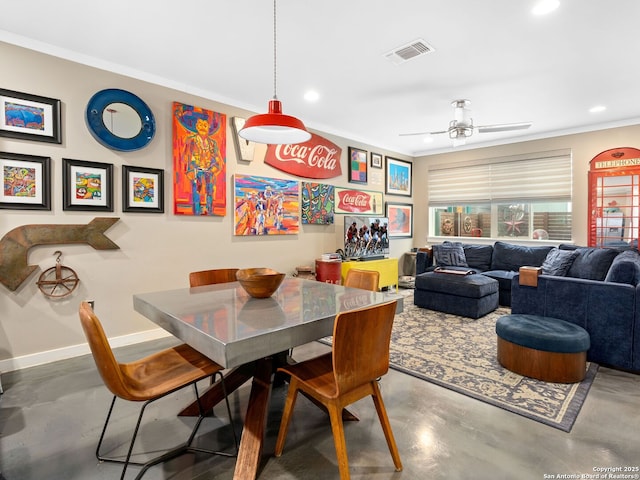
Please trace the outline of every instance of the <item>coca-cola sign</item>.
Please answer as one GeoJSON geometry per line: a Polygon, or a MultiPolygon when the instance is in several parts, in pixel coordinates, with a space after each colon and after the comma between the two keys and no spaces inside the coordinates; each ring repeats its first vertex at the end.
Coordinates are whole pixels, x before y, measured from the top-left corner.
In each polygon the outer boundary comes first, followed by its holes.
{"type": "Polygon", "coordinates": [[[351,213],[374,214],[382,214],[382,193],[378,192],[373,192],[350,189],[344,189],[335,187],[335,213],[351,213]]]}
{"type": "Polygon", "coordinates": [[[265,157],[265,163],[277,169],[293,175],[306,178],[319,179],[333,178],[341,175],[340,159],[341,155],[341,148],[328,140],[313,133],[311,139],[304,143],[287,145],[269,145],[265,157]]]}

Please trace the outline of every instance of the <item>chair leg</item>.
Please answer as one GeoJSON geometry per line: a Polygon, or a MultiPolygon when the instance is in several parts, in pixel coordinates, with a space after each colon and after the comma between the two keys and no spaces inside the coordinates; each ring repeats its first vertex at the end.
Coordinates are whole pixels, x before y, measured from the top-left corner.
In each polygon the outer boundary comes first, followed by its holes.
{"type": "Polygon", "coordinates": [[[199,428],[199,427],[205,416],[204,410],[202,406],[201,400],[196,383],[193,384],[199,412],[199,416],[195,426],[186,444],[189,451],[207,453],[228,456],[236,456],[239,449],[238,441],[236,433],[225,384],[223,376],[221,372],[217,372],[212,376],[212,380],[217,375],[219,375],[227,412],[234,442],[235,453],[231,454],[192,447],[191,444],[199,428]]]}
{"type": "Polygon", "coordinates": [[[346,444],[344,433],[344,428],[342,418],[342,407],[336,403],[330,403],[327,407],[329,413],[337,458],[340,476],[341,480],[349,480],[350,477],[346,444]]]}
{"type": "Polygon", "coordinates": [[[123,464],[123,469],[121,475],[121,480],[124,480],[125,474],[129,465],[143,466],[136,476],[136,480],[140,479],[150,467],[166,461],[186,453],[195,453],[197,452],[232,457],[237,456],[238,448],[238,442],[237,437],[226,390],[221,372],[216,372],[214,376],[219,373],[225,399],[226,407],[234,440],[235,452],[231,453],[209,450],[191,446],[191,445],[204,418],[205,414],[200,400],[200,396],[195,381],[193,384],[199,409],[199,415],[188,439],[185,443],[174,448],[144,463],[131,461],[134,445],[146,407],[151,403],[173,392],[169,392],[165,395],[145,402],[141,408],[136,425],[133,432],[132,437],[125,460],[114,458],[104,457],[99,453],[115,403],[117,396],[113,397],[101,434],[96,451],[96,457],[101,461],[123,464]]]}
{"type": "Polygon", "coordinates": [[[372,382],[373,395],[372,396],[377,413],[386,439],[393,461],[397,471],[402,471],[403,467],[401,462],[399,453],[387,414],[385,406],[379,389],[378,382],[372,382]]]}
{"type": "Polygon", "coordinates": [[[292,377],[290,383],[279,430],[274,453],[276,457],[281,456],[284,446],[293,410],[296,402],[298,391],[298,380],[292,377]]]}

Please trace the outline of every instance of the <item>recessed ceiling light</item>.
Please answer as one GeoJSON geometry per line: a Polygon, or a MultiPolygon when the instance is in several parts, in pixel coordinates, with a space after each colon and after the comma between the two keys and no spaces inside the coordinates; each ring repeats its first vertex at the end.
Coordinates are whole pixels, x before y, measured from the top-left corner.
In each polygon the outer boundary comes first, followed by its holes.
{"type": "Polygon", "coordinates": [[[427,143],[432,143],[434,140],[433,136],[429,134],[424,137],[423,142],[429,144],[427,143]]]}
{"type": "Polygon", "coordinates": [[[602,112],[606,110],[606,106],[601,105],[597,105],[589,109],[589,112],[592,113],[597,113],[602,112]]]}
{"type": "Polygon", "coordinates": [[[532,8],[532,13],[535,15],[544,15],[549,13],[557,9],[560,5],[560,0],[541,0],[532,8]]]}
{"type": "Polygon", "coordinates": [[[304,95],[304,99],[309,102],[316,102],[319,98],[320,96],[318,92],[313,90],[309,90],[311,91],[307,91],[304,95]]]}

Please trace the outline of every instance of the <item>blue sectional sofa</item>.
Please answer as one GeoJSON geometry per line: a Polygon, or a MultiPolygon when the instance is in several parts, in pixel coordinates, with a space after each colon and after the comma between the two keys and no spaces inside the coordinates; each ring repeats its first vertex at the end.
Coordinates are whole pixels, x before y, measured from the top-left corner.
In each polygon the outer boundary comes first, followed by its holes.
{"type": "Polygon", "coordinates": [[[635,249],[620,253],[614,250],[581,248],[572,266],[565,276],[539,275],[536,287],[521,285],[519,275],[515,275],[512,282],[511,308],[514,314],[532,314],[561,319],[581,326],[589,333],[591,346],[587,354],[587,359],[600,364],[640,373],[640,256],[635,249]]]}
{"type": "Polygon", "coordinates": [[[524,246],[498,241],[492,245],[468,244],[463,244],[452,242],[443,242],[443,245],[460,245],[464,253],[460,255],[442,255],[441,259],[438,254],[439,245],[434,245],[432,256],[423,251],[418,251],[416,255],[416,281],[414,299],[426,294],[420,289],[420,274],[431,271],[440,266],[456,269],[471,269],[486,276],[498,281],[499,304],[505,306],[511,306],[511,286],[512,280],[522,266],[541,266],[548,254],[552,250],[553,246],[524,246]]]}
{"type": "MultiPolygon", "coordinates": [[[[640,373],[640,254],[637,249],[593,248],[562,245],[558,247],[528,247],[499,242],[492,245],[462,245],[466,265],[451,265],[446,268],[461,269],[470,268],[499,281],[499,303],[504,306],[511,306],[512,314],[528,314],[561,319],[581,326],[589,333],[591,346],[587,354],[587,359],[599,364],[640,373]],[[519,271],[521,266],[541,266],[544,272],[537,277],[537,286],[521,285],[519,271]],[[570,260],[559,269],[550,261],[556,254],[570,260]]],[[[422,296],[429,293],[420,289],[420,274],[436,269],[437,260],[425,252],[418,251],[416,261],[415,304],[420,306],[422,296]]],[[[447,260],[451,263],[461,262],[455,255],[447,260]]]]}

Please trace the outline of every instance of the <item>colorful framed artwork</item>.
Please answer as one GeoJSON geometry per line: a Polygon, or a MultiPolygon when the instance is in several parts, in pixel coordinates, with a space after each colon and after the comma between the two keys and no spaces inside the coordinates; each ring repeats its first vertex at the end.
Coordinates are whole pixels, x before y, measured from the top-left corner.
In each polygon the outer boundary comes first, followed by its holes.
{"type": "Polygon", "coordinates": [[[348,180],[351,183],[367,184],[368,165],[367,160],[367,151],[352,147],[348,147],[349,156],[348,175],[349,175],[348,180]]]}
{"type": "Polygon", "coordinates": [[[408,196],[412,196],[412,163],[407,161],[397,159],[386,156],[385,194],[408,196]]]}
{"type": "Polygon", "coordinates": [[[123,199],[122,208],[123,212],[156,213],[164,213],[164,170],[124,165],[122,168],[122,191],[123,199]]]}
{"type": "Polygon", "coordinates": [[[405,203],[398,203],[386,202],[386,216],[389,220],[388,229],[388,233],[389,237],[413,237],[413,230],[412,213],[413,205],[405,203]]]}
{"type": "Polygon", "coordinates": [[[2,188],[0,192],[0,208],[11,209],[51,210],[51,182],[50,167],[51,159],[46,157],[0,152],[0,169],[2,176],[2,188]]]}
{"type": "Polygon", "coordinates": [[[335,203],[334,196],[335,186],[313,182],[301,182],[301,210],[302,224],[318,224],[325,225],[334,223],[334,209],[335,203]]]}
{"type": "Polygon", "coordinates": [[[381,192],[360,190],[351,189],[347,188],[335,187],[335,213],[346,214],[361,214],[382,215],[384,206],[383,201],[383,195],[381,192]]]}
{"type": "Polygon", "coordinates": [[[234,235],[241,236],[253,236],[299,234],[299,182],[295,180],[288,180],[248,175],[241,175],[235,174],[234,179],[234,235]]]}
{"type": "Polygon", "coordinates": [[[382,169],[382,155],[377,153],[371,153],[371,157],[370,164],[371,162],[371,167],[374,168],[382,169]]]}
{"type": "Polygon", "coordinates": [[[174,102],[173,107],[173,171],[174,193],[174,214],[179,215],[206,216],[226,216],[226,115],[201,108],[174,102]]]}
{"type": "Polygon", "coordinates": [[[104,211],[113,212],[113,164],[76,160],[63,158],[63,210],[92,211],[104,211]]]}
{"type": "Polygon", "coordinates": [[[0,136],[18,139],[62,144],[61,125],[61,104],[60,100],[0,88],[0,136]]]}

